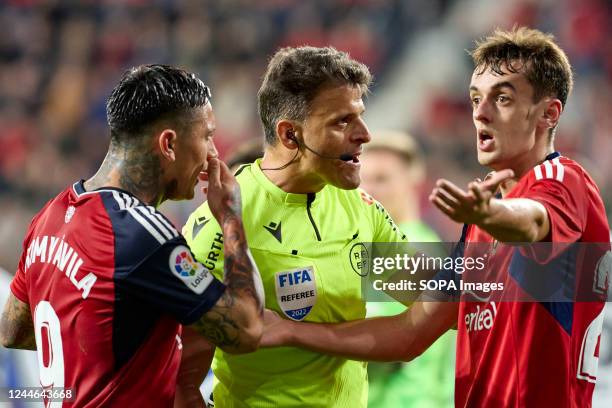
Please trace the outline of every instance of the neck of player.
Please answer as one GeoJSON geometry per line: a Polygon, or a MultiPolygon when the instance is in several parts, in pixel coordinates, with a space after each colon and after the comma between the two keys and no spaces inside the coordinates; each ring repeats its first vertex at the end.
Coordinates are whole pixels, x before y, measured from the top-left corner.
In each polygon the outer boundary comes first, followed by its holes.
{"type": "Polygon", "coordinates": [[[161,168],[158,155],[151,151],[134,149],[126,149],[111,146],[102,164],[95,175],[86,181],[84,186],[87,192],[106,187],[120,188],[132,194],[142,202],[157,207],[165,200],[164,189],[161,182],[161,168]]]}
{"type": "Polygon", "coordinates": [[[306,160],[303,159],[303,152],[299,152],[292,162],[295,151],[283,149],[285,151],[279,151],[275,149],[269,149],[265,151],[261,164],[262,171],[269,180],[284,191],[288,193],[303,194],[312,193],[316,193],[325,187],[326,183],[317,173],[306,166],[306,160]],[[284,168],[276,170],[264,170],[267,169],[273,169],[285,166],[287,163],[291,163],[284,168]]]}

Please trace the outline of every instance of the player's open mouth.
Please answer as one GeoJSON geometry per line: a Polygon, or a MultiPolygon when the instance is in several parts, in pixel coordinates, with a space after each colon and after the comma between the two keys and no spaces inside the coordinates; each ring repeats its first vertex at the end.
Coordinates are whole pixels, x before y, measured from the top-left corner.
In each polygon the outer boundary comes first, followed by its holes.
{"type": "Polygon", "coordinates": [[[487,152],[492,150],[494,146],[494,138],[492,134],[485,130],[479,130],[478,133],[478,148],[479,150],[487,152]]]}

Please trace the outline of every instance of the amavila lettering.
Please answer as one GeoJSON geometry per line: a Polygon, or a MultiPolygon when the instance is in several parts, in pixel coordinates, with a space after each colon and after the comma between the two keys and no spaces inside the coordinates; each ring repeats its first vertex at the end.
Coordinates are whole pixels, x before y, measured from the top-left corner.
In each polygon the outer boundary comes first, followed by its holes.
{"type": "Polygon", "coordinates": [[[80,279],[77,279],[77,274],[84,261],[74,249],[66,242],[61,238],[53,236],[39,236],[32,240],[27,250],[25,264],[25,273],[35,263],[41,263],[54,266],[62,272],[78,290],[82,291],[82,298],[86,299],[97,280],[97,276],[91,272],[80,279]]]}

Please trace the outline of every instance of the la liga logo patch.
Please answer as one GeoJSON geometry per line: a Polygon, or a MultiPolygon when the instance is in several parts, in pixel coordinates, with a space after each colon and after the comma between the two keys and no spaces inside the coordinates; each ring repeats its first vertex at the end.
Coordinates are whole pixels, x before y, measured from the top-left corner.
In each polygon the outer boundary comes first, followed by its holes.
{"type": "Polygon", "coordinates": [[[179,274],[183,277],[187,277],[195,275],[197,267],[196,263],[191,256],[188,250],[184,250],[177,254],[175,258],[175,263],[174,267],[179,274]]]}
{"type": "Polygon", "coordinates": [[[191,290],[197,294],[202,294],[212,281],[214,276],[201,264],[195,261],[190,251],[186,246],[181,245],[174,248],[169,257],[169,267],[172,273],[178,278],[191,290]]]}

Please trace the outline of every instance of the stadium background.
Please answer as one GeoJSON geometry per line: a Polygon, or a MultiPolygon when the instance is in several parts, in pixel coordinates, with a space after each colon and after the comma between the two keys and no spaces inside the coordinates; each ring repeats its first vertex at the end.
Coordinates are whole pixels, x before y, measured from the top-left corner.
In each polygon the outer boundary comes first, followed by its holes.
{"type": "MultiPolygon", "coordinates": [[[[263,137],[256,112],[256,93],[269,55],[281,45],[333,45],[370,66],[376,80],[366,104],[369,129],[394,128],[407,130],[419,140],[427,156],[427,190],[438,177],[447,177],[460,185],[487,172],[476,163],[471,110],[466,92],[472,64],[465,50],[472,48],[473,40],[497,26],[508,28],[517,23],[553,33],[569,56],[575,71],[575,89],[569,100],[556,137],[556,149],[586,165],[600,187],[611,218],[612,205],[612,5],[606,0],[335,0],[298,1],[286,0],[234,0],[212,1],[190,0],[85,0],[81,1],[3,0],[0,7],[0,266],[14,272],[25,229],[32,216],[45,202],[78,178],[87,178],[98,168],[109,142],[105,119],[105,99],[126,68],[143,63],[165,63],[178,65],[195,72],[211,87],[217,122],[215,141],[223,157],[249,139],[263,137]]],[[[612,406],[612,309],[609,305],[600,352],[600,370],[594,406],[612,406]]],[[[445,220],[423,201],[423,217],[447,242],[458,239],[459,227],[445,220]]],[[[179,227],[203,198],[199,195],[189,203],[165,203],[162,209],[179,227]]],[[[0,380],[6,375],[6,365],[1,365],[0,380]]]]}

